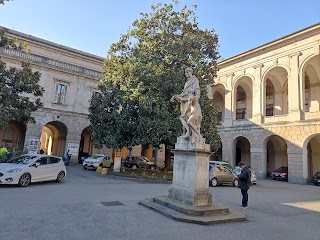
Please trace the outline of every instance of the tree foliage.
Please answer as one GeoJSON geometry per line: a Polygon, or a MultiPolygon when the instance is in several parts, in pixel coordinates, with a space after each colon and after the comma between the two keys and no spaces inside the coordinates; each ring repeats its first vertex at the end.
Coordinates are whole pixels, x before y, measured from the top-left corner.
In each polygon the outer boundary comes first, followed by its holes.
{"type": "MultiPolygon", "coordinates": [[[[35,122],[35,119],[30,114],[42,106],[40,97],[43,95],[44,89],[38,84],[41,74],[38,72],[32,72],[30,65],[23,62],[21,68],[11,67],[7,68],[4,62],[0,61],[0,107],[1,111],[0,120],[0,129],[3,129],[7,125],[10,120],[17,120],[25,123],[30,122],[35,122]]],[[[12,48],[18,50],[26,50],[24,43],[17,44],[17,40],[9,37],[5,35],[5,30],[0,28],[0,47],[12,48]]]]}
{"type": "Polygon", "coordinates": [[[4,5],[5,1],[10,1],[8,0],[0,0],[0,4],[4,5]]]}
{"type": "Polygon", "coordinates": [[[196,5],[189,9],[186,5],[179,10],[175,10],[176,4],[158,4],[151,6],[152,13],[141,13],[141,18],[133,22],[132,27],[126,34],[122,35],[119,41],[111,46],[104,64],[104,77],[99,86],[101,93],[91,99],[90,112],[89,116],[92,126],[91,130],[94,138],[108,147],[120,147],[139,144],[146,145],[150,144],[157,146],[163,143],[172,147],[176,141],[177,136],[181,135],[181,124],[178,118],[180,114],[180,107],[169,102],[173,95],[181,92],[187,79],[184,75],[184,68],[192,67],[200,81],[202,95],[200,100],[204,117],[202,127],[202,133],[212,147],[216,149],[216,142],[220,142],[216,129],[216,110],[206,96],[206,85],[213,82],[216,72],[216,62],[219,57],[217,49],[218,45],[218,37],[213,30],[201,30],[198,26],[196,14],[196,5]]]}

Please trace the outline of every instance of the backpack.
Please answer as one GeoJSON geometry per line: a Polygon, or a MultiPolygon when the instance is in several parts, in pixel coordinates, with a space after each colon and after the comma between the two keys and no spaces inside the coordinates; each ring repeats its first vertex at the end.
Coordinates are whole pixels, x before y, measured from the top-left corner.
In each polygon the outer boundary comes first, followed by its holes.
{"type": "Polygon", "coordinates": [[[248,179],[247,180],[249,188],[252,184],[251,177],[251,169],[250,168],[246,168],[248,169],[248,179]]]}

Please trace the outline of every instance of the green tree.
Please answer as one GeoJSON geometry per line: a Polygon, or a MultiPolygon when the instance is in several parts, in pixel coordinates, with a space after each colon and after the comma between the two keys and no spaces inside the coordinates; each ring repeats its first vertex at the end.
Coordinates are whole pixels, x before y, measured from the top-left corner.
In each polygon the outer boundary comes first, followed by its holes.
{"type": "MultiPolygon", "coordinates": [[[[23,62],[21,68],[11,67],[7,68],[4,62],[0,61],[0,107],[1,111],[0,120],[0,129],[3,129],[7,125],[10,120],[17,120],[25,123],[30,122],[35,122],[35,119],[30,114],[42,106],[40,97],[43,95],[44,89],[38,84],[40,79],[41,74],[38,72],[32,72],[30,65],[27,63],[23,62]]],[[[0,47],[5,48],[12,48],[20,51],[24,50],[27,51],[26,45],[22,42],[18,43],[16,39],[8,37],[5,29],[0,29],[0,47]]]]}
{"type": "MultiPolygon", "coordinates": [[[[195,4],[190,10],[185,6],[179,10],[175,10],[175,4],[158,4],[151,6],[152,13],[141,13],[141,18],[133,22],[132,27],[126,34],[122,35],[120,40],[111,46],[104,64],[104,77],[100,84],[101,95],[92,98],[89,117],[91,121],[93,137],[101,143],[109,147],[120,147],[137,144],[158,146],[164,143],[170,149],[176,141],[176,137],[181,135],[181,124],[178,118],[180,114],[179,106],[170,103],[170,99],[173,95],[181,92],[186,81],[183,70],[187,67],[193,67],[200,81],[202,95],[200,101],[204,116],[201,131],[214,151],[220,147],[220,139],[216,130],[217,121],[216,116],[217,112],[212,103],[206,96],[206,84],[213,84],[213,79],[216,75],[216,62],[219,57],[218,50],[218,37],[213,30],[202,30],[198,27],[195,4]]],[[[168,157],[170,151],[166,151],[168,157]]]]}
{"type": "Polygon", "coordinates": [[[0,5],[1,3],[3,6],[5,1],[9,1],[10,0],[0,0],[0,5]]]}

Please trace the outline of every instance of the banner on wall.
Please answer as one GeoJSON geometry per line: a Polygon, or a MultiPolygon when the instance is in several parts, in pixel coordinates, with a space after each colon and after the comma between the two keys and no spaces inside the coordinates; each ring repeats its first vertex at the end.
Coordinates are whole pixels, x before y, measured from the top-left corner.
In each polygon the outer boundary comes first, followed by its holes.
{"type": "Polygon", "coordinates": [[[37,154],[39,149],[39,140],[37,139],[30,139],[30,140],[28,148],[28,153],[31,154],[37,154]]]}
{"type": "Polygon", "coordinates": [[[116,149],[115,157],[120,157],[121,159],[121,149],[119,148],[116,149]]]}
{"type": "Polygon", "coordinates": [[[79,144],[77,143],[68,143],[67,147],[67,151],[70,150],[71,155],[74,156],[78,156],[79,148],[79,144]]]}

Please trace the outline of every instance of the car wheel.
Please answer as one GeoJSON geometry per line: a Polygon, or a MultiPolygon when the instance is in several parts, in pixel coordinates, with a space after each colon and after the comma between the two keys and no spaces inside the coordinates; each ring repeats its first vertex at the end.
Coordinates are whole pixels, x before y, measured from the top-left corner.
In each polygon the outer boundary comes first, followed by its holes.
{"type": "Polygon", "coordinates": [[[27,173],[26,173],[22,175],[19,180],[18,184],[20,187],[24,187],[28,186],[31,182],[31,175],[27,173]]]}
{"type": "Polygon", "coordinates": [[[62,170],[58,175],[56,181],[56,182],[61,183],[63,182],[65,177],[65,174],[62,170]]]}
{"type": "Polygon", "coordinates": [[[133,164],[132,169],[137,169],[137,167],[138,166],[134,165],[133,164]]]}
{"type": "Polygon", "coordinates": [[[87,170],[87,167],[85,166],[83,166],[84,170],[87,170]]]}
{"type": "Polygon", "coordinates": [[[211,186],[216,187],[218,184],[218,182],[216,178],[213,178],[211,181],[211,186]]]}
{"type": "Polygon", "coordinates": [[[235,179],[233,182],[233,186],[236,187],[238,187],[238,179],[235,179]]]}

